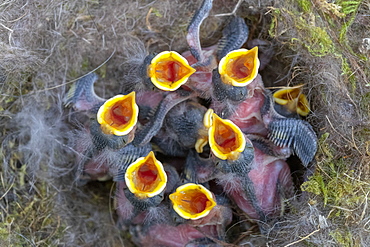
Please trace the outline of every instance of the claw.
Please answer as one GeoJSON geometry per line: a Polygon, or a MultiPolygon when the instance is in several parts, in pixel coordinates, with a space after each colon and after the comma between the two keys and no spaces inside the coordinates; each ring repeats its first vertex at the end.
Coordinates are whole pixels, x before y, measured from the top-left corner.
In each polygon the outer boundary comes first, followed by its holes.
{"type": "Polygon", "coordinates": [[[177,188],[175,193],[171,194],[169,197],[173,204],[174,209],[182,218],[187,219],[196,220],[207,216],[210,212],[217,204],[213,195],[210,191],[203,186],[198,184],[189,183],[181,186],[177,188]]]}
{"type": "Polygon", "coordinates": [[[295,112],[302,116],[306,116],[310,113],[309,104],[306,97],[302,92],[302,87],[300,86],[298,87],[286,87],[281,89],[277,91],[273,94],[273,98],[275,102],[281,105],[284,105],[286,109],[290,112],[295,112]]]}
{"type": "Polygon", "coordinates": [[[190,67],[187,60],[175,51],[165,51],[160,53],[152,59],[150,64],[148,67],[148,75],[155,86],[160,89],[166,91],[174,91],[178,89],[181,85],[185,84],[189,77],[195,72],[194,68],[190,67]]]}
{"type": "Polygon", "coordinates": [[[122,136],[126,135],[136,126],[138,115],[139,110],[137,105],[135,101],[135,92],[131,92],[130,94],[126,95],[118,95],[106,101],[99,109],[97,116],[97,120],[101,126],[102,131],[106,134],[113,134],[118,136],[122,136]]]}
{"type": "Polygon", "coordinates": [[[250,50],[244,49],[235,50],[230,52],[224,57],[220,61],[218,68],[219,73],[223,82],[227,84],[239,87],[245,86],[251,83],[257,76],[260,63],[258,57],[258,47],[255,47],[250,50]]]}

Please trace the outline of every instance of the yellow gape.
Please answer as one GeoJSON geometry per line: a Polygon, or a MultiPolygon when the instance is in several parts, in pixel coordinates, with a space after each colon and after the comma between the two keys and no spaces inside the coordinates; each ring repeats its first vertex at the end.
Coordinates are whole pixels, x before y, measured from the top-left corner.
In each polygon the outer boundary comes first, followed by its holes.
{"type": "Polygon", "coordinates": [[[177,188],[175,192],[168,196],[172,202],[174,210],[183,218],[186,219],[196,220],[204,217],[208,215],[209,213],[217,204],[212,193],[202,185],[192,183],[188,183],[177,188]]]}
{"type": "Polygon", "coordinates": [[[238,87],[242,87],[249,84],[256,78],[260,64],[258,57],[258,47],[255,47],[250,50],[244,49],[240,49],[229,52],[227,55],[220,60],[218,68],[219,73],[221,76],[221,80],[226,84],[238,87]]]}
{"type": "Polygon", "coordinates": [[[308,101],[306,97],[302,92],[302,85],[300,85],[296,87],[285,87],[277,91],[273,94],[273,98],[275,102],[281,105],[283,105],[291,112],[296,112],[302,116],[306,116],[309,114],[310,110],[308,101]]]}
{"type": "Polygon", "coordinates": [[[127,135],[135,126],[137,122],[138,115],[139,109],[136,103],[135,98],[135,92],[131,92],[130,94],[126,95],[118,95],[107,100],[99,109],[97,115],[97,120],[101,126],[102,131],[106,134],[113,134],[119,136],[127,135]]]}
{"type": "Polygon", "coordinates": [[[213,113],[212,124],[208,131],[209,141],[210,147],[213,154],[220,159],[225,160],[235,160],[239,158],[240,153],[244,151],[246,143],[244,135],[238,126],[237,126],[231,121],[220,118],[217,114],[213,113]]]}
{"type": "Polygon", "coordinates": [[[138,159],[127,168],[125,175],[125,179],[126,185],[131,192],[138,198],[143,199],[155,196],[159,194],[165,189],[167,182],[167,175],[163,167],[162,163],[155,158],[153,151],[151,151],[146,157],[142,157],[138,159]]]}
{"type": "Polygon", "coordinates": [[[189,65],[186,59],[176,52],[172,51],[165,51],[160,53],[152,59],[151,63],[148,67],[148,75],[155,86],[160,89],[166,91],[174,91],[178,89],[182,85],[186,83],[188,79],[196,70],[189,65]]]}

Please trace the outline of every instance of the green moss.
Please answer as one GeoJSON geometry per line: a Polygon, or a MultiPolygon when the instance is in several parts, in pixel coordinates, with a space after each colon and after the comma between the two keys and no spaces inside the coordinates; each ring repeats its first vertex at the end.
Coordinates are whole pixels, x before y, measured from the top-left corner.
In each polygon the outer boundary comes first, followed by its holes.
{"type": "Polygon", "coordinates": [[[269,30],[269,34],[273,37],[279,36],[277,29],[285,29],[283,26],[293,25],[296,27],[297,32],[294,34],[292,36],[290,44],[293,50],[299,50],[302,46],[308,50],[312,55],[317,56],[324,56],[330,54],[334,52],[334,46],[331,38],[323,27],[318,26],[309,18],[301,13],[284,9],[275,9],[271,12],[273,16],[271,24],[269,30]]]}
{"type": "Polygon", "coordinates": [[[345,59],[341,54],[340,56],[342,63],[341,62],[342,73],[345,77],[346,75],[346,81],[348,81],[350,83],[352,91],[352,93],[354,93],[356,89],[356,84],[357,80],[355,76],[355,74],[352,69],[350,65],[348,64],[347,59],[345,59]]]}
{"type": "Polygon", "coordinates": [[[9,233],[6,227],[5,223],[0,223],[0,244],[2,244],[4,246],[6,243],[9,237],[9,233]]]}
{"type": "Polygon", "coordinates": [[[328,200],[327,189],[327,188],[325,184],[324,183],[323,178],[321,174],[317,174],[309,178],[309,181],[305,182],[301,185],[301,189],[304,191],[306,191],[312,193],[316,195],[322,195],[324,200],[324,204],[325,206],[328,200]]]}
{"type": "Polygon", "coordinates": [[[162,18],[163,16],[158,9],[154,8],[152,8],[152,13],[157,17],[162,18]]]}
{"type": "Polygon", "coordinates": [[[320,27],[314,26],[314,24],[310,23],[302,17],[300,17],[294,20],[297,28],[301,31],[299,41],[312,55],[317,56],[324,56],[332,52],[333,54],[334,48],[331,37],[328,34],[324,29],[320,27]]]}
{"type": "Polygon", "coordinates": [[[272,9],[271,14],[272,12],[272,20],[269,26],[268,31],[269,36],[274,37],[272,38],[276,38],[276,28],[278,23],[277,16],[281,15],[280,14],[280,10],[278,9],[272,9]]]}
{"type": "Polygon", "coordinates": [[[343,0],[340,0],[336,1],[336,5],[337,3],[340,7],[341,5],[341,12],[345,14],[345,15],[349,15],[356,14],[359,6],[360,5],[362,1],[351,1],[343,0]]]}
{"type": "Polygon", "coordinates": [[[305,13],[309,13],[311,11],[312,5],[311,1],[309,0],[298,0],[297,2],[299,6],[302,10],[305,13]]]}
{"type": "Polygon", "coordinates": [[[31,195],[23,194],[18,183],[14,183],[15,188],[11,189],[17,198],[17,199],[6,204],[6,210],[2,216],[4,222],[0,223],[0,246],[29,246],[34,245],[41,246],[49,246],[62,237],[65,229],[65,226],[60,222],[60,218],[52,213],[55,195],[50,193],[45,183],[36,185],[38,193],[31,195]]]}
{"type": "Polygon", "coordinates": [[[293,50],[299,52],[303,47],[312,55],[316,57],[321,57],[330,54],[340,59],[341,63],[342,75],[350,87],[350,91],[354,94],[357,89],[357,85],[358,77],[349,58],[353,59],[353,56],[362,61],[367,61],[366,57],[353,51],[348,40],[348,31],[355,19],[357,11],[361,1],[338,1],[335,3],[317,2],[315,10],[311,6],[311,1],[303,0],[298,0],[299,9],[271,9],[272,20],[269,29],[269,33],[272,37],[277,38],[284,35],[285,32],[290,32],[287,36],[291,38],[287,44],[293,50]],[[296,28],[291,29],[292,25],[296,28]]]}
{"type": "Polygon", "coordinates": [[[356,210],[360,204],[364,202],[366,198],[364,191],[370,190],[369,184],[356,178],[356,175],[354,171],[347,168],[347,157],[343,157],[339,159],[334,159],[332,154],[336,151],[329,146],[329,142],[327,141],[328,135],[323,135],[320,139],[320,148],[319,155],[323,156],[322,161],[318,163],[318,168],[313,176],[310,177],[308,181],[302,184],[301,189],[322,197],[324,206],[331,208],[331,213],[327,216],[333,218],[338,217],[345,218],[353,217],[353,210],[356,210]]]}
{"type": "Polygon", "coordinates": [[[349,217],[352,215],[352,211],[365,199],[365,195],[362,192],[363,187],[367,185],[364,182],[354,179],[355,175],[353,171],[346,171],[343,160],[339,160],[341,161],[323,164],[323,168],[325,164],[325,169],[317,171],[307,182],[303,183],[301,187],[303,191],[311,192],[313,194],[322,196],[323,200],[324,206],[328,206],[333,207],[330,217],[349,217]]]}
{"type": "Polygon", "coordinates": [[[336,241],[336,243],[343,247],[350,247],[355,246],[353,240],[352,233],[351,235],[350,231],[341,231],[340,229],[336,229],[335,231],[330,232],[330,236],[336,241]]]}
{"type": "Polygon", "coordinates": [[[349,43],[347,37],[348,29],[353,23],[355,19],[358,8],[361,2],[362,1],[338,1],[338,5],[342,7],[341,11],[345,14],[347,18],[344,22],[340,28],[339,35],[339,40],[340,44],[344,45],[347,50],[353,55],[357,56],[357,55],[352,49],[349,45],[349,43]]]}

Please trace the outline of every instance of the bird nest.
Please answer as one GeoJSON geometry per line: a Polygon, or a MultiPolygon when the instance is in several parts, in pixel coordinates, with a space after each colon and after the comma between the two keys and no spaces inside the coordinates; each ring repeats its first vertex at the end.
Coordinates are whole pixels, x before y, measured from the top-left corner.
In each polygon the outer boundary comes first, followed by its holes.
{"type": "MultiPolygon", "coordinates": [[[[146,52],[155,53],[167,50],[182,52],[188,50],[185,37],[188,24],[202,1],[112,1],[87,0],[83,1],[42,1],[8,0],[0,4],[0,98],[1,118],[0,217],[0,246],[52,246],[56,245],[79,246],[134,246],[130,239],[130,234],[117,226],[113,200],[115,184],[111,181],[91,182],[84,186],[74,184],[76,171],[75,158],[76,152],[69,141],[75,127],[69,124],[70,112],[64,108],[62,98],[76,79],[94,70],[105,82],[95,85],[96,93],[105,98],[112,97],[120,88],[120,80],[126,73],[124,63],[139,61],[146,52]],[[138,39],[146,48],[134,45],[138,39]]],[[[303,177],[304,169],[298,166],[291,168],[296,187],[295,196],[286,200],[284,213],[261,234],[255,224],[242,217],[226,229],[230,240],[225,246],[364,246],[370,242],[370,211],[368,204],[370,169],[369,135],[370,63],[369,1],[274,1],[241,1],[215,0],[211,13],[202,26],[200,33],[203,47],[211,46],[220,39],[227,16],[235,14],[244,18],[250,29],[250,40],[257,38],[262,41],[258,45],[266,51],[273,51],[271,60],[261,73],[266,87],[272,90],[285,86],[304,85],[304,91],[310,103],[311,113],[305,118],[313,127],[319,139],[315,168],[307,178],[303,177]]],[[[296,160],[288,160],[292,165],[296,160]]]]}

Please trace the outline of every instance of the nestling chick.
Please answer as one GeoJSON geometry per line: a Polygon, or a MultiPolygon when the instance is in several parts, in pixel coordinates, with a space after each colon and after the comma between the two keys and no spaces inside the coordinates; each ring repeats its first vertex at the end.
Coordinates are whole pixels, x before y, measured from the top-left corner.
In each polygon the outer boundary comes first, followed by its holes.
{"type": "Polygon", "coordinates": [[[258,74],[255,79],[247,85],[248,93],[248,97],[246,99],[239,103],[235,101],[236,104],[228,105],[221,104],[221,102],[214,101],[211,106],[216,112],[229,119],[242,129],[243,132],[247,134],[256,134],[267,137],[278,146],[285,147],[290,147],[293,153],[297,155],[305,166],[306,166],[312,161],[317,150],[317,138],[311,126],[306,122],[302,120],[290,118],[286,118],[277,113],[273,107],[273,102],[269,92],[264,88],[261,77],[258,74]]]}
{"type": "Polygon", "coordinates": [[[266,220],[274,216],[279,215],[283,198],[291,195],[293,190],[289,166],[283,159],[265,154],[256,147],[254,150],[254,157],[251,169],[247,175],[251,184],[248,186],[253,186],[256,202],[252,203],[250,197],[244,193],[245,190],[239,185],[242,184],[242,178],[234,173],[230,173],[219,177],[218,181],[227,193],[243,212],[244,212],[251,218],[260,220],[261,216],[254,204],[257,204],[260,209],[266,217],[266,220]]]}
{"type": "Polygon", "coordinates": [[[217,169],[221,171],[221,174],[217,177],[221,180],[220,184],[224,186],[224,190],[231,197],[235,196],[230,188],[238,189],[239,196],[246,198],[255,211],[258,215],[258,219],[262,221],[266,221],[266,216],[258,202],[257,196],[252,182],[248,175],[252,168],[252,164],[254,159],[254,149],[252,143],[232,121],[222,119],[213,113],[209,130],[209,144],[211,148],[213,162],[217,169]],[[223,183],[225,177],[229,183],[223,183]]]}
{"type": "Polygon", "coordinates": [[[128,52],[127,58],[124,64],[125,75],[122,78],[123,83],[121,84],[123,91],[128,92],[133,90],[138,92],[145,91],[175,91],[188,80],[189,76],[195,72],[195,69],[189,66],[187,60],[175,51],[164,51],[154,55],[148,55],[146,49],[140,40],[135,40],[131,42],[130,48],[132,49],[127,48],[128,52]]]}
{"type": "MultiPolygon", "coordinates": [[[[109,172],[110,164],[104,156],[104,151],[107,149],[115,150],[117,151],[123,148],[133,140],[137,122],[138,114],[138,107],[135,101],[135,92],[125,95],[118,95],[107,100],[102,99],[95,94],[93,86],[98,77],[94,74],[89,74],[76,82],[71,88],[65,99],[65,104],[71,105],[79,111],[86,111],[90,118],[76,134],[77,138],[75,142],[76,147],[81,153],[78,163],[78,169],[80,173],[90,175],[91,178],[100,179],[104,177],[109,172]]],[[[126,155],[129,150],[136,152],[131,149],[126,149],[126,155]]],[[[136,156],[133,152],[132,156],[136,156]]]]}
{"type": "MultiPolygon", "coordinates": [[[[129,190],[125,182],[118,180],[116,190],[116,195],[115,199],[118,218],[118,223],[124,228],[132,224],[135,225],[143,225],[143,231],[146,231],[152,224],[167,223],[170,219],[165,217],[169,210],[165,205],[167,203],[162,202],[163,195],[167,195],[172,192],[174,188],[179,182],[179,176],[176,170],[170,165],[164,163],[163,168],[167,178],[165,189],[156,196],[145,199],[137,197],[137,192],[135,188],[133,188],[134,194],[129,190]]],[[[129,182],[131,187],[137,187],[140,183],[139,179],[132,178],[129,182]]],[[[147,171],[144,171],[144,175],[151,174],[147,171]]],[[[146,177],[139,174],[141,178],[145,178],[146,177]]],[[[140,167],[141,171],[146,167],[140,167]]],[[[146,184],[149,179],[145,179],[146,184]]],[[[151,175],[153,175],[154,169],[151,175]]]]}
{"type": "Polygon", "coordinates": [[[310,111],[308,101],[306,97],[302,92],[302,88],[303,84],[295,87],[285,87],[281,89],[274,92],[272,96],[276,104],[274,107],[277,112],[282,115],[288,117],[294,117],[298,118],[298,115],[304,116],[304,117],[308,115],[310,111]]]}
{"type": "Polygon", "coordinates": [[[214,195],[201,185],[191,184],[186,184],[177,188],[177,191],[169,196],[174,202],[175,207],[181,204],[183,207],[177,207],[180,214],[190,219],[179,224],[173,221],[171,215],[169,208],[163,212],[167,213],[162,216],[164,220],[157,222],[148,223],[149,226],[136,225],[131,227],[131,231],[134,242],[138,245],[143,246],[169,247],[178,246],[221,246],[207,237],[223,240],[224,236],[225,228],[231,221],[232,214],[230,208],[220,199],[220,204],[216,206],[216,201],[214,195]]]}

